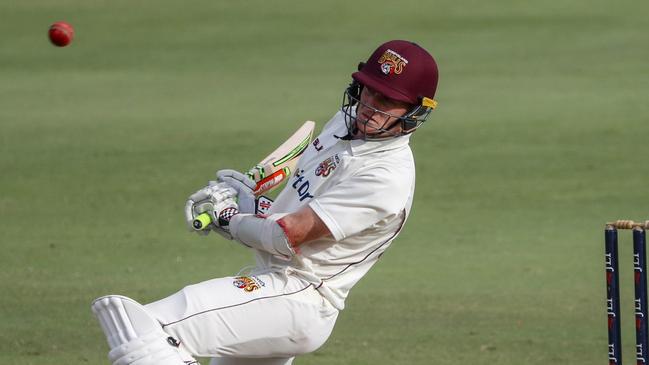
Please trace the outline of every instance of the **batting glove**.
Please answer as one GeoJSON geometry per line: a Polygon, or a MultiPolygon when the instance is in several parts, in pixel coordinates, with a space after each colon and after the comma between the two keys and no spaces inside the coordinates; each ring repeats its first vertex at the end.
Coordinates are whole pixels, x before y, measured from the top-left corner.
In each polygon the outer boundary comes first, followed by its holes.
{"type": "Polygon", "coordinates": [[[248,214],[261,214],[265,215],[269,213],[273,200],[265,196],[255,196],[254,191],[256,187],[256,183],[247,175],[234,170],[226,169],[217,171],[216,175],[219,182],[227,184],[237,192],[238,201],[237,202],[241,213],[248,214]]]}
{"type": "Polygon", "coordinates": [[[236,191],[238,199],[238,205],[241,213],[250,214],[256,214],[256,198],[254,194],[254,191],[256,184],[251,178],[244,174],[234,170],[227,169],[217,171],[216,175],[219,183],[223,183],[232,188],[236,191]]]}
{"type": "Polygon", "coordinates": [[[238,213],[238,206],[235,200],[237,193],[234,189],[227,184],[211,181],[208,186],[191,195],[187,201],[185,207],[185,215],[187,224],[189,229],[203,235],[209,234],[210,230],[214,230],[226,238],[231,239],[227,225],[232,215],[238,213]],[[193,222],[197,217],[204,213],[209,214],[211,218],[210,229],[196,230],[193,227],[193,222]],[[225,217],[226,221],[219,221],[225,217]]]}

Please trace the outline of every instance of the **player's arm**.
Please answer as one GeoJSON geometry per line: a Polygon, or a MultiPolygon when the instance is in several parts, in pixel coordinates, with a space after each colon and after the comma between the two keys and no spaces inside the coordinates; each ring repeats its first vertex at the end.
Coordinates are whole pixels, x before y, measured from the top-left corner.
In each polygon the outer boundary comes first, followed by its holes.
{"type": "MultiPolygon", "coordinates": [[[[195,227],[196,215],[209,215],[209,220],[205,226],[212,227],[227,238],[233,239],[249,247],[265,251],[278,256],[288,258],[296,254],[300,245],[327,235],[332,236],[329,229],[316,213],[307,205],[297,211],[289,214],[275,214],[268,217],[256,214],[259,210],[255,208],[255,197],[252,189],[254,182],[250,180],[244,175],[231,170],[221,170],[216,174],[220,182],[200,190],[191,196],[186,205],[186,218],[189,225],[195,227]],[[238,196],[238,202],[234,203],[233,195],[238,196]]],[[[199,230],[198,232],[209,232],[209,230],[199,230]]]]}
{"type": "Polygon", "coordinates": [[[326,236],[331,236],[329,229],[316,213],[307,205],[305,205],[298,211],[287,215],[278,220],[278,224],[283,228],[289,242],[292,247],[297,247],[307,242],[326,236]]]}
{"type": "Polygon", "coordinates": [[[274,255],[288,259],[295,255],[299,252],[299,246],[313,240],[330,234],[328,229],[310,207],[306,206],[298,211],[287,215],[272,215],[267,217],[250,214],[237,214],[231,217],[226,227],[221,225],[220,229],[227,229],[233,239],[249,247],[268,252],[274,255]]]}

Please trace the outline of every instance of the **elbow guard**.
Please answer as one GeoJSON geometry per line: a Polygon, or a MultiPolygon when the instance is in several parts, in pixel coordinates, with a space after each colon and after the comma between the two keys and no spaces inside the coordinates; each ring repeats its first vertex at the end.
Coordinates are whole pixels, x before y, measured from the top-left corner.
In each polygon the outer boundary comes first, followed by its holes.
{"type": "Polygon", "coordinates": [[[231,218],[229,225],[231,236],[239,242],[249,247],[261,250],[286,259],[290,259],[296,253],[289,241],[283,226],[276,221],[282,217],[278,213],[265,218],[250,214],[237,214],[231,218]]]}

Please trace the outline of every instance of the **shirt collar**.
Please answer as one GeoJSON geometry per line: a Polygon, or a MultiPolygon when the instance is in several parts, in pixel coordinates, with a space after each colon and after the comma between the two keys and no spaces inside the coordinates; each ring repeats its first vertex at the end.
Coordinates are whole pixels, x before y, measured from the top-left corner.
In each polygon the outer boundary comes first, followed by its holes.
{"type": "Polygon", "coordinates": [[[375,152],[379,152],[393,150],[403,148],[409,144],[410,134],[405,135],[386,140],[377,141],[367,140],[353,140],[349,141],[350,143],[352,154],[354,156],[359,156],[375,152]]]}

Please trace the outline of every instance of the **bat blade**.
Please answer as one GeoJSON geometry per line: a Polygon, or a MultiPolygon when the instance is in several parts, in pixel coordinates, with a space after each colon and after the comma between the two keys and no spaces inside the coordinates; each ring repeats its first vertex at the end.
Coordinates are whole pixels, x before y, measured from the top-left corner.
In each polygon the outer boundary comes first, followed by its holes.
{"type": "Polygon", "coordinates": [[[298,130],[281,145],[248,171],[247,175],[257,184],[254,192],[257,196],[270,191],[278,186],[288,177],[292,174],[301,156],[308,146],[311,140],[315,126],[314,121],[306,121],[298,130]]]}

